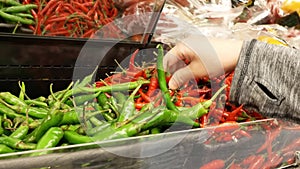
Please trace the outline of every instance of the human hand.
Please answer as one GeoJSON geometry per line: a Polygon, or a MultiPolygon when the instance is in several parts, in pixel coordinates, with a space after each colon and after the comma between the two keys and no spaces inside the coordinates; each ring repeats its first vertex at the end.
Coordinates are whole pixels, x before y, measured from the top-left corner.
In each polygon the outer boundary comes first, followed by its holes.
{"type": "Polygon", "coordinates": [[[169,82],[169,89],[175,89],[179,87],[187,81],[194,78],[198,78],[207,76],[211,77],[215,77],[221,75],[234,69],[237,63],[240,51],[242,47],[243,41],[238,40],[226,39],[219,39],[207,38],[203,36],[194,36],[183,40],[179,43],[166,54],[164,58],[164,69],[169,72],[173,74],[169,82]]]}

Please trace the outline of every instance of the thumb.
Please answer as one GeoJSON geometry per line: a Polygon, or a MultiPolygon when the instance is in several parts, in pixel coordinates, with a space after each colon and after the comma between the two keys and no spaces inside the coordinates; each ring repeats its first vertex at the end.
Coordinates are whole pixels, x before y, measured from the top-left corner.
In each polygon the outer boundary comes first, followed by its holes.
{"type": "Polygon", "coordinates": [[[194,78],[193,72],[191,70],[189,66],[187,66],[185,67],[180,69],[175,72],[169,82],[169,88],[172,89],[176,89],[181,86],[186,82],[193,78],[194,78]]]}

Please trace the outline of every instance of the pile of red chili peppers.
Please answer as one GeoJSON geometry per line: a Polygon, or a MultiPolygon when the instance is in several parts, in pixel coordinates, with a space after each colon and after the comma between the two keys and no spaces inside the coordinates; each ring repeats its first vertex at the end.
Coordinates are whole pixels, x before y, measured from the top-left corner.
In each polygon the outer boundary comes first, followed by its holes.
{"type": "Polygon", "coordinates": [[[280,136],[283,132],[283,130],[293,132],[299,132],[300,130],[299,126],[290,126],[284,122],[280,122],[276,120],[272,120],[267,122],[263,122],[259,125],[250,125],[242,126],[237,124],[233,125],[233,124],[230,125],[226,124],[225,127],[221,125],[216,128],[211,136],[203,145],[217,145],[228,144],[228,142],[238,142],[242,135],[249,140],[253,138],[250,133],[254,131],[257,135],[257,131],[262,132],[265,136],[264,142],[256,149],[252,150],[244,156],[235,156],[225,159],[216,159],[208,162],[200,167],[200,169],[208,169],[212,168],[217,169],[221,169],[225,168],[232,169],[258,169],[256,168],[266,169],[277,168],[282,166],[294,164],[296,161],[296,156],[295,152],[300,150],[300,141],[299,137],[291,140],[279,139],[280,136]],[[279,141],[284,141],[286,144],[276,147],[279,141]]]}
{"type": "Polygon", "coordinates": [[[67,0],[69,1],[61,0],[47,0],[43,1],[39,0],[22,0],[22,4],[36,4],[37,8],[30,11],[33,16],[35,21],[35,25],[29,25],[29,28],[33,31],[35,35],[54,36],[58,36],[89,38],[94,36],[95,32],[105,25],[111,22],[118,16],[119,12],[114,3],[114,1],[110,0],[67,0]]]}

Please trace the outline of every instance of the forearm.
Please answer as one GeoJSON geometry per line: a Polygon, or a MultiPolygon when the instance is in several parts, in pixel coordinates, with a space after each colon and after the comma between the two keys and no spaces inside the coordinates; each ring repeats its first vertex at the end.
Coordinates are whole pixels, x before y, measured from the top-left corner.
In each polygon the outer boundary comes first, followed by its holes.
{"type": "Polygon", "coordinates": [[[300,124],[300,52],[297,50],[285,47],[270,45],[256,41],[249,42],[245,42],[241,51],[231,88],[230,96],[230,100],[235,103],[241,104],[250,109],[254,109],[259,112],[268,117],[274,117],[296,122],[300,124]]]}

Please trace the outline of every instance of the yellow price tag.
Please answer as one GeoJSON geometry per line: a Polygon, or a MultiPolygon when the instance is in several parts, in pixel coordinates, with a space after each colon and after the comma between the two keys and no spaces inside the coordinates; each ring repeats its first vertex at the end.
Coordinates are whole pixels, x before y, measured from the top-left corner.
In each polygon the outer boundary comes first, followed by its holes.
{"type": "Polygon", "coordinates": [[[267,36],[261,35],[263,36],[259,36],[257,39],[257,40],[271,44],[279,45],[284,46],[288,46],[285,42],[279,39],[267,36]]]}
{"type": "Polygon", "coordinates": [[[281,9],[285,12],[287,13],[291,13],[295,11],[297,11],[300,16],[300,0],[284,0],[282,3],[281,9]]]}

